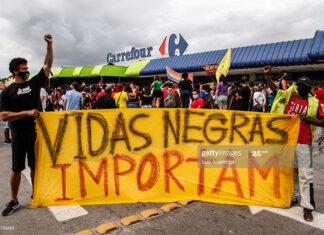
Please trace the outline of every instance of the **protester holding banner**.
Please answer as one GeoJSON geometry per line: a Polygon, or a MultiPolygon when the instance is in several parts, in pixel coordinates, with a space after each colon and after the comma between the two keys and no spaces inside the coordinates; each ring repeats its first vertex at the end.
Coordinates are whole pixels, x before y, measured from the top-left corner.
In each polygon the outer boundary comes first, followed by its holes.
{"type": "Polygon", "coordinates": [[[182,79],[184,79],[179,82],[178,86],[180,89],[181,98],[182,104],[182,108],[189,108],[190,99],[192,91],[192,82],[189,78],[188,80],[188,74],[189,73],[185,72],[183,73],[182,74],[182,79]]]}
{"type": "Polygon", "coordinates": [[[295,155],[295,187],[294,196],[292,200],[292,204],[297,204],[299,196],[301,197],[300,204],[303,207],[304,219],[309,222],[313,221],[312,211],[315,209],[313,181],[312,143],[316,128],[314,124],[310,124],[307,120],[316,119],[324,119],[324,114],[318,100],[312,96],[310,92],[311,88],[311,83],[309,77],[300,77],[297,81],[297,86],[294,85],[285,91],[278,89],[274,82],[270,78],[271,66],[265,66],[264,69],[265,76],[269,86],[276,95],[275,99],[272,106],[271,113],[287,114],[292,115],[306,115],[301,122],[300,125],[299,133],[295,155]],[[299,180],[299,188],[297,183],[299,180]]]}
{"type": "Polygon", "coordinates": [[[38,110],[40,102],[40,88],[46,85],[52,64],[53,60],[52,37],[50,34],[45,34],[44,39],[47,43],[47,51],[44,64],[42,68],[38,74],[28,81],[29,73],[26,59],[20,58],[16,58],[12,59],[9,65],[9,69],[13,76],[15,81],[1,93],[1,100],[0,115],[1,119],[11,122],[12,142],[12,170],[10,183],[11,189],[11,200],[2,212],[2,216],[7,216],[11,214],[20,207],[17,196],[18,194],[21,178],[21,171],[25,169],[25,158],[27,153],[28,165],[31,170],[31,175],[32,183],[34,183],[35,161],[35,157],[34,146],[36,138],[35,125],[34,119],[39,117],[39,112],[38,110]]]}

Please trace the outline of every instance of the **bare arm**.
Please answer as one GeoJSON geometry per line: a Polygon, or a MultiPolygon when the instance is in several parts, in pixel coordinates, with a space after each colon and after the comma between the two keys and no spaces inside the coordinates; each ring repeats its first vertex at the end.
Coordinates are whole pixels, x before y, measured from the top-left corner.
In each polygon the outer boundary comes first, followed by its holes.
{"type": "Polygon", "coordinates": [[[324,127],[324,118],[320,119],[315,119],[309,118],[305,115],[299,115],[299,116],[301,120],[301,121],[311,124],[316,125],[314,126],[324,127]]]}
{"type": "Polygon", "coordinates": [[[234,94],[231,98],[229,106],[229,111],[231,109],[233,102],[234,98],[234,94]]]}
{"type": "Polygon", "coordinates": [[[267,81],[268,87],[270,87],[271,90],[275,93],[277,93],[278,89],[274,82],[271,79],[269,73],[270,75],[271,70],[271,66],[265,66],[264,69],[264,74],[267,81]]]}
{"type": "Polygon", "coordinates": [[[31,110],[16,112],[6,111],[0,112],[0,116],[3,121],[16,121],[21,119],[27,116],[28,116],[32,117],[37,118],[39,117],[39,113],[38,110],[34,109],[32,110],[31,110]]]}
{"type": "Polygon", "coordinates": [[[46,77],[50,77],[49,76],[53,61],[53,51],[52,44],[53,40],[51,35],[50,34],[46,34],[44,37],[44,39],[47,43],[47,50],[44,63],[43,69],[45,73],[46,77]]]}
{"type": "Polygon", "coordinates": [[[287,90],[287,83],[285,79],[284,79],[281,81],[282,87],[284,91],[287,90]]]}
{"type": "Polygon", "coordinates": [[[254,99],[258,105],[259,104],[261,107],[262,105],[257,98],[254,98],[254,99]]]}

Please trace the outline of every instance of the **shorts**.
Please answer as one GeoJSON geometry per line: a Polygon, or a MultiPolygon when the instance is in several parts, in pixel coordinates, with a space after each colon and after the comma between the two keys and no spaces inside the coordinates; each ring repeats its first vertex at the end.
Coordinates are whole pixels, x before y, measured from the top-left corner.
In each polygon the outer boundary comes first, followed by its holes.
{"type": "Polygon", "coordinates": [[[28,163],[28,166],[33,169],[35,168],[35,156],[34,147],[36,139],[36,132],[34,131],[27,131],[23,134],[18,134],[12,135],[12,145],[11,143],[12,151],[12,171],[18,173],[24,170],[25,168],[25,160],[27,154],[28,163]]]}
{"type": "Polygon", "coordinates": [[[142,105],[142,108],[152,108],[152,105],[150,104],[145,104],[147,105],[142,105]]]}
{"type": "Polygon", "coordinates": [[[153,97],[157,98],[161,98],[163,96],[163,92],[160,90],[154,90],[153,93],[153,97]]]}
{"type": "Polygon", "coordinates": [[[216,101],[217,105],[226,105],[227,103],[227,95],[221,95],[217,97],[217,103],[216,101]]]}
{"type": "Polygon", "coordinates": [[[8,121],[4,121],[4,127],[5,129],[9,129],[9,122],[8,121]]]}

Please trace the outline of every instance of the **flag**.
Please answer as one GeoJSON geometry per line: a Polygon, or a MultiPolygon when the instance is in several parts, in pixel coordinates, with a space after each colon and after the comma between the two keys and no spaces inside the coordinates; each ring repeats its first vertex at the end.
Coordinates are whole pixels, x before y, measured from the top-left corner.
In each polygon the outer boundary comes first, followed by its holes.
{"type": "Polygon", "coordinates": [[[213,82],[214,81],[213,76],[215,76],[216,70],[217,72],[218,65],[216,64],[212,64],[208,65],[201,65],[203,69],[204,69],[208,76],[212,78],[213,82]]]}
{"type": "Polygon", "coordinates": [[[231,47],[230,47],[227,52],[218,66],[216,73],[216,78],[218,83],[219,81],[219,79],[222,73],[225,77],[226,77],[230,68],[231,56],[231,47]]]}
{"type": "MultiPolygon", "coordinates": [[[[176,83],[179,83],[181,79],[182,74],[180,73],[178,73],[172,70],[171,68],[167,67],[166,66],[167,75],[170,80],[176,83]]],[[[188,73],[188,77],[192,82],[193,80],[193,75],[192,73],[188,73]]]]}

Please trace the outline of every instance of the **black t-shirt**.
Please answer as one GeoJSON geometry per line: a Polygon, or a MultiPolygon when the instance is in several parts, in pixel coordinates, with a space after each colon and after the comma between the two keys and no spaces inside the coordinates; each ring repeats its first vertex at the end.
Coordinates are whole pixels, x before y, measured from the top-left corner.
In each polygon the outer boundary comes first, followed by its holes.
{"type": "Polygon", "coordinates": [[[280,79],[279,80],[279,89],[282,90],[283,90],[282,82],[283,80],[286,81],[286,79],[284,78],[280,79]]]}
{"type": "Polygon", "coordinates": [[[116,105],[115,100],[109,95],[105,94],[103,95],[98,98],[97,105],[97,109],[110,109],[117,108],[116,105]]]}
{"type": "Polygon", "coordinates": [[[250,93],[250,89],[248,87],[244,86],[239,89],[238,94],[240,96],[242,96],[242,99],[240,99],[232,106],[232,110],[246,110],[247,112],[249,105],[250,93]]]}
{"type": "Polygon", "coordinates": [[[178,85],[178,87],[182,90],[187,90],[191,91],[192,89],[192,81],[190,79],[187,79],[180,81],[178,85]]]}
{"type": "MultiPolygon", "coordinates": [[[[48,80],[42,68],[39,73],[30,80],[23,83],[13,83],[9,86],[3,90],[1,94],[0,111],[6,111],[17,112],[30,110],[35,109],[39,109],[40,105],[40,88],[45,85],[48,80]]],[[[25,117],[19,120],[11,122],[12,130],[13,134],[18,133],[22,133],[29,130],[34,130],[35,128],[34,117],[25,117]]]]}
{"type": "Polygon", "coordinates": [[[142,105],[152,105],[152,100],[153,100],[152,96],[147,96],[141,95],[141,97],[140,97],[142,101],[142,105]]]}

